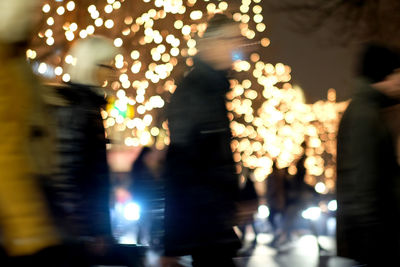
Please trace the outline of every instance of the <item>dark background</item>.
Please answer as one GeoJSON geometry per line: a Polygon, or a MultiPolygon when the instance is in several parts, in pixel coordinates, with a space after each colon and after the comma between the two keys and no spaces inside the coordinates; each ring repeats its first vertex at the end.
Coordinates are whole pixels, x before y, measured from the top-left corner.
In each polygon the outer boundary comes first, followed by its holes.
{"type": "Polygon", "coordinates": [[[271,45],[260,50],[261,60],[267,63],[275,64],[280,62],[291,67],[292,84],[300,86],[304,91],[307,103],[313,103],[319,100],[326,99],[326,95],[329,88],[334,88],[337,92],[337,101],[343,101],[349,99],[353,87],[354,77],[355,59],[357,55],[357,47],[355,44],[343,46],[331,40],[335,37],[321,29],[315,32],[305,34],[294,28],[293,22],[288,13],[276,11],[268,8],[268,5],[263,5],[264,22],[267,26],[266,30],[263,34],[271,40],[271,45]]]}

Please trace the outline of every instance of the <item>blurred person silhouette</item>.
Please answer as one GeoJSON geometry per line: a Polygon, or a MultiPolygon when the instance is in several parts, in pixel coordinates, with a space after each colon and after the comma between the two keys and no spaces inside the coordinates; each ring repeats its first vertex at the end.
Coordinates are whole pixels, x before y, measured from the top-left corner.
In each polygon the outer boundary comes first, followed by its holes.
{"type": "Polygon", "coordinates": [[[244,250],[239,254],[246,255],[247,253],[251,253],[251,251],[257,244],[257,240],[258,230],[255,224],[255,216],[258,209],[259,203],[259,198],[255,188],[254,180],[254,175],[253,171],[246,167],[242,167],[242,172],[239,179],[239,198],[236,203],[242,202],[237,212],[240,219],[237,226],[241,232],[241,238],[242,246],[244,246],[244,250]],[[251,243],[249,247],[246,247],[246,241],[248,234],[248,226],[251,227],[254,234],[254,238],[251,243]]]}
{"type": "MultiPolygon", "coordinates": [[[[287,243],[293,240],[293,233],[296,228],[296,222],[301,216],[302,211],[314,204],[318,203],[319,195],[312,186],[305,182],[306,169],[304,164],[306,159],[305,148],[306,150],[306,143],[302,142],[303,153],[296,163],[297,173],[293,176],[287,174],[284,183],[285,204],[283,214],[281,231],[274,238],[271,243],[271,246],[278,248],[287,243]]],[[[318,237],[315,230],[314,225],[310,224],[310,229],[316,237],[318,241],[318,237]]],[[[321,250],[321,247],[318,242],[318,246],[321,250]]]]}
{"type": "Polygon", "coordinates": [[[118,51],[114,46],[112,40],[101,36],[92,36],[75,42],[68,53],[75,61],[71,64],[66,64],[63,69],[70,75],[70,82],[61,85],[55,86],[58,94],[67,103],[53,107],[53,112],[56,119],[56,134],[57,144],[55,148],[59,158],[59,168],[47,185],[47,191],[55,216],[63,237],[67,242],[87,244],[95,254],[104,254],[107,248],[114,243],[110,226],[109,203],[111,189],[109,168],[106,156],[106,142],[105,131],[101,114],[101,109],[106,103],[105,92],[101,85],[116,76],[112,63],[118,51]]]}
{"type": "Polygon", "coordinates": [[[198,40],[198,54],[194,59],[193,67],[180,82],[167,107],[167,115],[170,134],[170,144],[167,152],[165,177],[166,191],[164,256],[161,260],[162,266],[175,266],[176,262],[175,257],[186,255],[191,255],[193,260],[193,266],[234,266],[233,258],[242,245],[232,228],[236,223],[234,218],[235,214],[235,200],[239,194],[238,181],[230,145],[231,139],[231,133],[225,105],[225,95],[231,87],[226,72],[232,68],[233,56],[243,41],[238,25],[226,16],[222,14],[217,14],[208,21],[207,29],[202,38],[198,40]]]}
{"type": "Polygon", "coordinates": [[[45,90],[35,76],[26,60],[26,52],[28,41],[40,14],[40,1],[33,0],[29,1],[18,0],[12,1],[0,0],[0,57],[2,64],[0,70],[0,86],[1,90],[0,101],[0,121],[2,125],[0,129],[0,230],[1,234],[0,243],[5,251],[4,257],[0,259],[0,266],[78,266],[71,263],[66,255],[67,247],[62,249],[61,239],[51,216],[50,210],[44,193],[43,182],[50,178],[55,166],[55,155],[52,151],[54,142],[51,118],[44,102],[45,96],[45,90]]]}
{"type": "MultiPolygon", "coordinates": [[[[267,185],[266,198],[267,203],[270,213],[268,217],[268,220],[272,228],[273,240],[277,240],[281,231],[281,226],[283,214],[285,206],[285,182],[287,178],[287,168],[278,168],[276,163],[274,160],[271,174],[267,177],[266,181],[267,185]]],[[[277,241],[272,241],[273,243],[277,241]]]]}
{"type": "Polygon", "coordinates": [[[138,239],[137,244],[156,246],[160,245],[161,240],[160,233],[162,225],[159,219],[155,219],[160,216],[155,214],[157,210],[163,207],[163,186],[161,178],[161,172],[164,162],[165,151],[159,150],[149,147],[143,147],[137,159],[134,161],[131,172],[131,180],[130,191],[133,197],[133,201],[139,205],[141,209],[141,215],[139,223],[138,239]]]}
{"type": "Polygon", "coordinates": [[[399,166],[397,162],[393,135],[389,128],[387,119],[383,116],[382,111],[388,107],[399,104],[400,94],[400,55],[397,49],[379,44],[374,43],[365,45],[359,59],[357,89],[340,122],[337,141],[337,181],[336,190],[338,207],[337,214],[337,255],[343,257],[350,258],[368,266],[391,266],[396,265],[399,248],[400,188],[399,166]]]}

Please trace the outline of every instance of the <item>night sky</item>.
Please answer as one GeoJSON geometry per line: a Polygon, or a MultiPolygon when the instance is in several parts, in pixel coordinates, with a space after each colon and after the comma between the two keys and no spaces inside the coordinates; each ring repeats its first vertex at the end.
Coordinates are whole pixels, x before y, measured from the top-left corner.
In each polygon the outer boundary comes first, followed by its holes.
{"type": "Polygon", "coordinates": [[[263,11],[264,17],[264,21],[267,26],[265,33],[266,37],[270,38],[271,42],[270,46],[266,48],[262,48],[260,52],[263,61],[274,64],[280,62],[292,68],[292,84],[300,86],[304,91],[307,103],[313,103],[322,99],[326,99],[326,93],[329,88],[333,88],[337,90],[337,100],[341,101],[349,99],[354,86],[354,64],[357,50],[354,45],[351,47],[344,47],[334,43],[326,38],[328,34],[322,29],[318,32],[306,35],[294,30],[290,21],[288,14],[275,12],[264,7],[263,11]]]}

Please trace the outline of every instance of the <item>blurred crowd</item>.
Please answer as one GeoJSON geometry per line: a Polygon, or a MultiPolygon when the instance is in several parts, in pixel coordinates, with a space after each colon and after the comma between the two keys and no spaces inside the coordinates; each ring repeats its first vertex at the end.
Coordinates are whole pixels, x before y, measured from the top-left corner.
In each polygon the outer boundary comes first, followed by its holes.
{"type": "MultiPolygon", "coordinates": [[[[101,113],[109,93],[103,82],[112,79],[118,74],[113,60],[119,52],[107,37],[93,36],[75,42],[69,53],[74,59],[74,63],[63,67],[70,75],[70,81],[62,84],[42,84],[33,73],[25,58],[26,44],[37,20],[40,0],[0,0],[0,123],[0,224],[0,266],[88,266],[111,263],[132,266],[143,266],[141,246],[132,247],[119,245],[112,231],[110,209],[113,194],[106,148],[110,141],[106,138],[101,113]]],[[[234,162],[230,144],[232,137],[224,96],[230,89],[229,76],[235,54],[245,56],[251,47],[246,44],[237,24],[225,15],[216,14],[209,20],[206,32],[197,45],[199,52],[194,58],[194,64],[181,79],[166,108],[171,143],[164,152],[152,147],[143,147],[134,162],[125,185],[126,192],[118,195],[120,203],[133,198],[141,209],[137,243],[158,249],[161,255],[159,265],[163,267],[180,266],[179,257],[191,255],[193,266],[235,266],[234,259],[246,241],[246,229],[251,225],[257,238],[257,228],[254,217],[260,204],[266,204],[269,209],[268,221],[272,228],[273,239],[269,245],[275,249],[292,240],[296,220],[307,207],[318,205],[322,197],[305,180],[306,140],[302,148],[303,153],[297,162],[295,175],[289,175],[288,170],[274,164],[272,172],[266,179],[266,194],[257,192],[252,171],[234,162]],[[234,225],[240,229],[240,234],[234,231],[234,225]]],[[[396,143],[387,117],[383,116],[384,109],[398,104],[400,93],[400,56],[396,49],[375,44],[367,45],[360,56],[359,87],[341,121],[338,137],[337,178],[337,239],[338,255],[352,259],[367,266],[389,266],[396,258],[399,248],[400,190],[396,143]]],[[[310,231],[318,238],[318,233],[310,219],[310,231]]]]}

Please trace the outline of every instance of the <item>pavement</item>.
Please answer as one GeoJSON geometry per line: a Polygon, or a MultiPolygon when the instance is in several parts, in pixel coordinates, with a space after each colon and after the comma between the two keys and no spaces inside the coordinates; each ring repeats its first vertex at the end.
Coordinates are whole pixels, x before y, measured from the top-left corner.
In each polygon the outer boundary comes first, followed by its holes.
{"type": "Polygon", "coordinates": [[[320,250],[318,247],[316,237],[308,234],[301,235],[291,242],[276,248],[268,246],[268,244],[272,239],[272,235],[268,234],[259,234],[257,237],[257,243],[253,249],[247,241],[248,247],[244,246],[242,252],[248,249],[246,254],[234,259],[239,267],[314,267],[349,267],[355,265],[351,260],[336,257],[335,239],[331,236],[321,236],[317,238],[321,246],[325,250],[320,250]]]}
{"type": "MultiPolygon", "coordinates": [[[[302,234],[289,243],[279,247],[279,249],[271,247],[267,244],[272,240],[272,235],[262,233],[257,235],[257,241],[254,247],[251,240],[254,239],[254,235],[248,235],[244,245],[240,252],[240,256],[234,259],[238,267],[351,267],[356,265],[351,260],[340,258],[335,256],[335,242],[333,237],[329,236],[320,236],[318,239],[320,244],[324,249],[323,251],[319,250],[316,240],[316,237],[308,234],[302,234]]],[[[158,255],[150,251],[148,254],[146,267],[157,267],[158,255]]],[[[181,257],[180,264],[186,267],[191,267],[191,257],[181,257]]]]}
{"type": "MultiPolygon", "coordinates": [[[[356,266],[355,263],[347,259],[337,257],[335,244],[334,227],[328,231],[324,231],[326,235],[319,236],[317,244],[317,238],[311,234],[310,230],[299,228],[291,241],[276,247],[272,247],[270,243],[273,237],[269,228],[262,229],[262,226],[260,232],[256,237],[254,233],[253,228],[249,226],[246,230],[246,238],[244,242],[243,247],[239,252],[239,256],[234,259],[238,267],[349,267],[356,266]],[[318,248],[318,242],[322,249],[318,248]]],[[[119,240],[123,243],[136,243],[137,237],[133,225],[124,228],[130,229],[130,232],[123,232],[119,240]]],[[[159,267],[158,263],[159,255],[150,249],[147,254],[145,267],[159,267]]],[[[191,257],[181,257],[180,264],[186,267],[191,267],[191,257]]],[[[237,232],[240,237],[241,233],[237,232]]]]}

